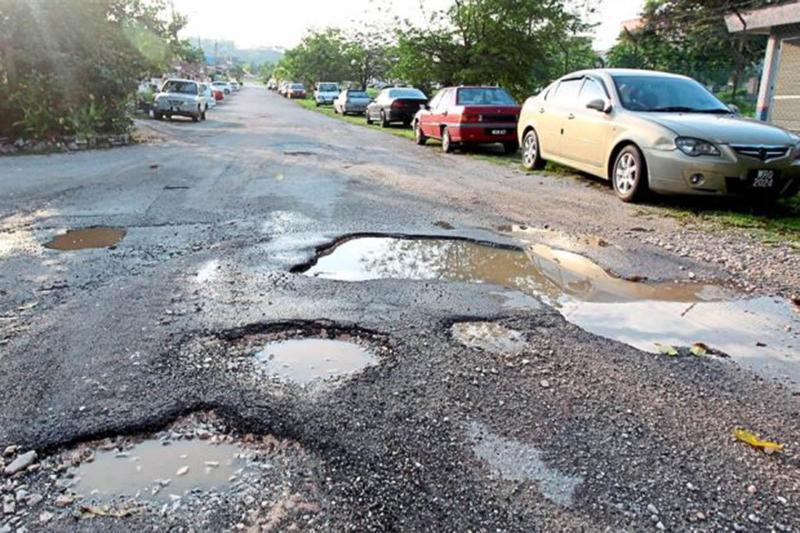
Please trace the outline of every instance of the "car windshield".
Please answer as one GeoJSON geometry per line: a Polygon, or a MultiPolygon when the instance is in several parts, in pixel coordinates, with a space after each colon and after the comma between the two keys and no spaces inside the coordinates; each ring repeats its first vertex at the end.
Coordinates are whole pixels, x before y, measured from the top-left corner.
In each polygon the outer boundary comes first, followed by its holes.
{"type": "Polygon", "coordinates": [[[629,110],[647,112],[680,112],[711,113],[731,113],[728,109],[712,94],[699,83],[691,79],[660,76],[613,76],[623,107],[629,110]]]}
{"type": "Polygon", "coordinates": [[[321,83],[318,90],[322,92],[337,92],[338,90],[338,85],[334,83],[321,83]]]}
{"type": "Polygon", "coordinates": [[[226,85],[226,82],[216,81],[212,83],[212,84],[216,86],[222,86],[226,85]]]}
{"type": "Polygon", "coordinates": [[[417,89],[409,88],[405,88],[401,89],[393,89],[389,91],[389,97],[392,98],[425,99],[427,99],[423,93],[417,89]]]}
{"type": "Polygon", "coordinates": [[[349,91],[347,95],[350,98],[368,99],[369,97],[366,92],[362,91],[349,91]]]}
{"type": "Polygon", "coordinates": [[[188,94],[198,94],[197,84],[193,82],[173,81],[167,81],[161,91],[165,92],[188,94]]]}
{"type": "Polygon", "coordinates": [[[305,87],[301,84],[292,84],[291,88],[294,90],[303,90],[304,88],[305,87]]]}
{"type": "Polygon", "coordinates": [[[516,101],[511,97],[505,89],[494,87],[492,88],[462,88],[458,90],[457,101],[457,105],[516,105],[516,101]]]}

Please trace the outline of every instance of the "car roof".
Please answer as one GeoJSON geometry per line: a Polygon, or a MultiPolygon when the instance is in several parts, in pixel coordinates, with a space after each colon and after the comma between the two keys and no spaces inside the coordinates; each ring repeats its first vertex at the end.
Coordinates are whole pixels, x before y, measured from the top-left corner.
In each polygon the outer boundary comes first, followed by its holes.
{"type": "Polygon", "coordinates": [[[195,80],[176,78],[168,78],[165,82],[165,83],[170,82],[193,83],[200,83],[195,80]]]}
{"type": "Polygon", "coordinates": [[[562,77],[562,79],[592,74],[610,76],[649,77],[678,78],[686,78],[686,76],[667,72],[650,70],[638,69],[610,68],[603,68],[599,69],[588,69],[574,72],[562,77]]]}

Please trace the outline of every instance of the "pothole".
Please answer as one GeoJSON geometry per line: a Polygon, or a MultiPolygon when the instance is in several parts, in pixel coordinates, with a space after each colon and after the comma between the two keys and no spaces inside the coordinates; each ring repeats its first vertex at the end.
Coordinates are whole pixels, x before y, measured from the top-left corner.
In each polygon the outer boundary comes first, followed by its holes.
{"type": "Polygon", "coordinates": [[[377,357],[358,344],[339,340],[321,339],[291,339],[268,343],[263,349],[256,353],[256,359],[260,362],[265,373],[282,381],[305,385],[320,381],[326,381],[353,374],[377,363],[377,357]]]}
{"type": "Polygon", "coordinates": [[[167,501],[185,496],[189,491],[202,491],[226,489],[247,464],[241,459],[242,449],[231,444],[215,444],[202,440],[185,440],[174,442],[167,440],[146,440],[122,451],[100,451],[92,462],[85,463],[78,468],[73,491],[103,500],[108,500],[121,496],[167,501]]]}
{"type": "Polygon", "coordinates": [[[202,530],[229,530],[270,526],[274,530],[290,529],[301,524],[315,524],[326,505],[318,484],[306,474],[319,468],[319,461],[298,442],[268,434],[258,435],[233,432],[213,413],[195,413],[177,421],[166,429],[150,435],[112,437],[82,444],[47,457],[39,463],[33,475],[16,481],[15,491],[27,497],[26,514],[31,520],[20,525],[74,529],[77,520],[99,517],[123,518],[138,514],[158,516],[202,530]],[[307,481],[298,485],[297,477],[307,481]]]}
{"type": "Polygon", "coordinates": [[[502,437],[493,433],[483,424],[473,421],[466,431],[475,455],[487,464],[493,473],[508,481],[531,481],[536,483],[539,491],[544,497],[559,505],[567,507],[572,505],[575,491],[583,481],[583,477],[568,475],[546,465],[542,457],[542,451],[531,445],[502,437]]]}
{"type": "Polygon", "coordinates": [[[116,245],[126,234],[125,229],[110,227],[99,227],[94,227],[74,230],[70,230],[63,234],[58,235],[44,245],[46,248],[64,251],[71,251],[95,248],[108,248],[116,245]]]}
{"type": "Polygon", "coordinates": [[[488,352],[506,355],[517,355],[526,349],[527,343],[522,333],[493,322],[462,322],[452,325],[451,330],[453,337],[467,347],[480,349],[488,352]]]}
{"type": "Polygon", "coordinates": [[[746,298],[720,287],[697,283],[646,283],[615,278],[587,257],[537,244],[526,250],[455,238],[378,236],[358,236],[343,239],[320,251],[311,263],[296,267],[293,271],[320,278],[355,282],[382,279],[435,280],[494,284],[542,299],[557,308],[567,320],[593,333],[629,344],[646,351],[658,352],[658,345],[690,346],[698,342],[730,355],[765,375],[800,383],[800,363],[795,356],[800,350],[800,317],[789,301],[769,298],[746,298]]]}

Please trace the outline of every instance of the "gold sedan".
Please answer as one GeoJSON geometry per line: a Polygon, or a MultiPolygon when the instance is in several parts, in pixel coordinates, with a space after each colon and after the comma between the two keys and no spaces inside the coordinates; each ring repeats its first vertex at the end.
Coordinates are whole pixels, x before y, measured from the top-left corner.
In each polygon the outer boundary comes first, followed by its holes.
{"type": "Polygon", "coordinates": [[[565,76],[525,102],[518,125],[518,136],[522,149],[524,166],[529,169],[541,169],[550,160],[611,181],[618,197],[627,202],[639,200],[650,190],[661,193],[713,195],[741,195],[773,198],[795,194],[800,186],[800,136],[769,124],[739,117],[700,84],[691,78],[661,72],[615,69],[598,69],[578,72],[565,76]]]}

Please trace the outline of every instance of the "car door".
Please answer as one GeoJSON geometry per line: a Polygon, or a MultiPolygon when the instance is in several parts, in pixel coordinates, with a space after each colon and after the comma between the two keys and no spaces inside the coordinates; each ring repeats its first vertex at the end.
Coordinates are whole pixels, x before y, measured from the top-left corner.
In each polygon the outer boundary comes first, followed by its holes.
{"type": "Polygon", "coordinates": [[[569,112],[563,127],[564,131],[563,156],[573,161],[589,165],[597,169],[604,174],[606,148],[613,126],[611,114],[586,107],[590,102],[598,100],[609,102],[609,96],[605,87],[600,80],[587,77],[583,80],[580,92],[575,105],[569,112]]]}
{"type": "MultiPolygon", "coordinates": [[[[427,108],[421,110],[419,114],[419,122],[422,132],[429,137],[434,137],[433,119],[434,109],[438,108],[440,102],[446,90],[442,89],[432,98],[427,108]]],[[[436,137],[438,137],[439,132],[436,130],[436,137]]]]}
{"type": "Polygon", "coordinates": [[[539,111],[537,122],[537,132],[540,138],[540,144],[543,155],[550,156],[562,156],[564,148],[564,125],[570,113],[574,112],[575,103],[579,94],[582,83],[582,77],[561,80],[539,111]]]}
{"type": "Polygon", "coordinates": [[[451,104],[455,90],[453,88],[443,89],[441,97],[435,106],[431,106],[431,114],[429,118],[429,136],[437,139],[441,138],[442,126],[447,125],[448,117],[451,104]]]}
{"type": "Polygon", "coordinates": [[[388,99],[388,90],[382,90],[379,94],[375,100],[369,104],[368,108],[370,113],[370,118],[377,120],[380,115],[380,111],[383,110],[387,99],[388,99]]]}

